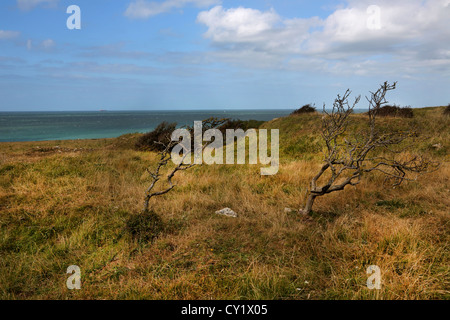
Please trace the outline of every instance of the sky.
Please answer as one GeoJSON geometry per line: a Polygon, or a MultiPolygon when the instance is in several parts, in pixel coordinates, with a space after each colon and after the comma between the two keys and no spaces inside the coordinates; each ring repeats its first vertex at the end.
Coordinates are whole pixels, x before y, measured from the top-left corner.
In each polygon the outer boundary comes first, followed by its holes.
{"type": "MultiPolygon", "coordinates": [[[[312,102],[321,108],[324,103],[331,105],[336,95],[350,88],[354,95],[367,95],[385,81],[398,82],[398,88],[388,96],[389,102],[404,106],[418,107],[447,105],[450,101],[450,0],[337,0],[319,1],[287,0],[160,0],[2,0],[0,4],[0,111],[166,110],[237,109],[293,109],[312,102]],[[68,29],[67,22],[73,12],[66,13],[71,4],[80,7],[81,29],[68,29]]],[[[358,108],[367,108],[363,98],[358,108]]]]}

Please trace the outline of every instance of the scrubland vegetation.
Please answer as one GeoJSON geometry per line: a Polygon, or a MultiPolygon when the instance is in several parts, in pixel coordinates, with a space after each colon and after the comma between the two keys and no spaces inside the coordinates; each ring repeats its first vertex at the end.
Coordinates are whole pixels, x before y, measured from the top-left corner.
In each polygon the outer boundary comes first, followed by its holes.
{"type": "Polygon", "coordinates": [[[293,111],[291,115],[295,115],[309,113],[314,113],[316,112],[316,108],[310,104],[307,104],[298,109],[293,111]]]}
{"type": "Polygon", "coordinates": [[[386,117],[398,117],[409,118],[413,118],[414,114],[412,108],[410,107],[402,107],[394,105],[393,106],[389,105],[385,105],[380,109],[379,116],[386,117]]]}
{"type": "MultiPolygon", "coordinates": [[[[449,118],[443,114],[445,107],[413,109],[414,118],[384,117],[379,120],[387,126],[415,125],[420,128],[424,138],[412,146],[412,151],[427,155],[441,163],[440,169],[394,188],[384,184],[384,177],[376,173],[367,177],[357,186],[318,198],[310,215],[305,217],[295,212],[286,212],[285,208],[300,209],[309,183],[322,164],[324,146],[319,134],[322,114],[316,113],[299,114],[263,123],[260,128],[280,129],[280,172],[274,176],[260,176],[260,165],[226,165],[200,166],[179,173],[173,181],[178,185],[172,192],[151,200],[152,213],[142,215],[142,205],[149,178],[146,168],[158,159],[158,153],[135,150],[135,144],[143,135],[128,135],[113,139],[11,143],[0,143],[0,299],[449,299],[449,240],[450,172],[448,143],[450,139],[449,118]],[[366,269],[370,264],[381,267],[382,290],[368,290],[366,269]],[[68,290],[66,268],[78,264],[82,273],[82,290],[68,290]],[[228,206],[238,213],[238,218],[219,216],[213,212],[228,206]]],[[[368,118],[363,114],[352,114],[353,125],[357,128],[368,118]]]]}

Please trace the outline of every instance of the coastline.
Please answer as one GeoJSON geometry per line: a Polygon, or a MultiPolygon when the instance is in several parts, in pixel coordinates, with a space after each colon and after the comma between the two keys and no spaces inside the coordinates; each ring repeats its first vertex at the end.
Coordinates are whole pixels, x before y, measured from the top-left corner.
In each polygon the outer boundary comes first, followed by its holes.
{"type": "MultiPolygon", "coordinates": [[[[280,171],[272,177],[261,177],[258,165],[203,165],[176,176],[174,192],[151,201],[151,208],[162,220],[163,229],[154,240],[140,242],[133,230],[149,232],[145,224],[141,229],[130,223],[141,213],[145,193],[152,181],[146,169],[156,168],[158,153],[135,150],[135,135],[101,139],[10,142],[0,144],[0,190],[2,277],[2,298],[33,299],[196,299],[208,297],[213,293],[215,299],[277,299],[288,296],[293,299],[335,299],[340,296],[355,299],[445,299],[445,281],[448,277],[448,252],[442,252],[449,234],[441,227],[449,224],[448,208],[450,204],[445,186],[450,176],[448,157],[449,119],[442,116],[443,107],[435,110],[418,110],[414,119],[388,118],[384,121],[397,125],[418,123],[432,140],[413,145],[414,150],[442,163],[442,169],[387,192],[383,176],[373,176],[360,185],[320,199],[313,214],[305,219],[294,211],[300,205],[311,179],[322,165],[323,157],[317,137],[321,127],[321,115],[301,115],[282,118],[264,123],[262,129],[280,129],[280,171]],[[367,281],[366,269],[369,263],[379,265],[390,288],[379,293],[359,290],[367,281]],[[82,290],[76,293],[66,290],[65,269],[73,264],[79,266],[83,273],[82,290]],[[213,214],[224,208],[229,208],[238,214],[237,219],[213,214]],[[409,279],[415,279],[406,291],[404,281],[409,279]],[[328,281],[331,267],[335,270],[333,281],[328,281]],[[327,263],[318,264],[318,258],[327,263]]],[[[355,115],[354,119],[360,123],[368,117],[355,115]]]]}

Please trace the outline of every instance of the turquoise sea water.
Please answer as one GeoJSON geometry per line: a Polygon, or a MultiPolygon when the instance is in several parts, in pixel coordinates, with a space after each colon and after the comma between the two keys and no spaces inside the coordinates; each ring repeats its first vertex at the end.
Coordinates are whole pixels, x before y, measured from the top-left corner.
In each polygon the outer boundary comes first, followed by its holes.
{"type": "Polygon", "coordinates": [[[178,123],[179,126],[192,125],[194,121],[198,121],[213,117],[246,120],[258,120],[267,121],[290,114],[293,110],[231,110],[221,111],[215,110],[213,111],[121,111],[89,112],[0,112],[0,142],[25,141],[59,140],[105,138],[116,137],[127,133],[146,132],[153,130],[158,124],[164,121],[178,123]]]}

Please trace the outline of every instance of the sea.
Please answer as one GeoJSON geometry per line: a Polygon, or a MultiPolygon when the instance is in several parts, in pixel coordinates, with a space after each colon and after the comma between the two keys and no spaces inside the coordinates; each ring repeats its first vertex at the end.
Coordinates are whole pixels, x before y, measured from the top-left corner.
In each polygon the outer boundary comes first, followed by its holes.
{"type": "Polygon", "coordinates": [[[153,130],[162,122],[177,123],[178,127],[188,125],[192,126],[194,121],[200,121],[212,117],[245,120],[252,120],[267,121],[288,115],[294,110],[219,110],[185,111],[114,111],[70,112],[0,112],[0,142],[36,141],[55,140],[64,140],[110,138],[130,133],[144,133],[153,130]]]}

